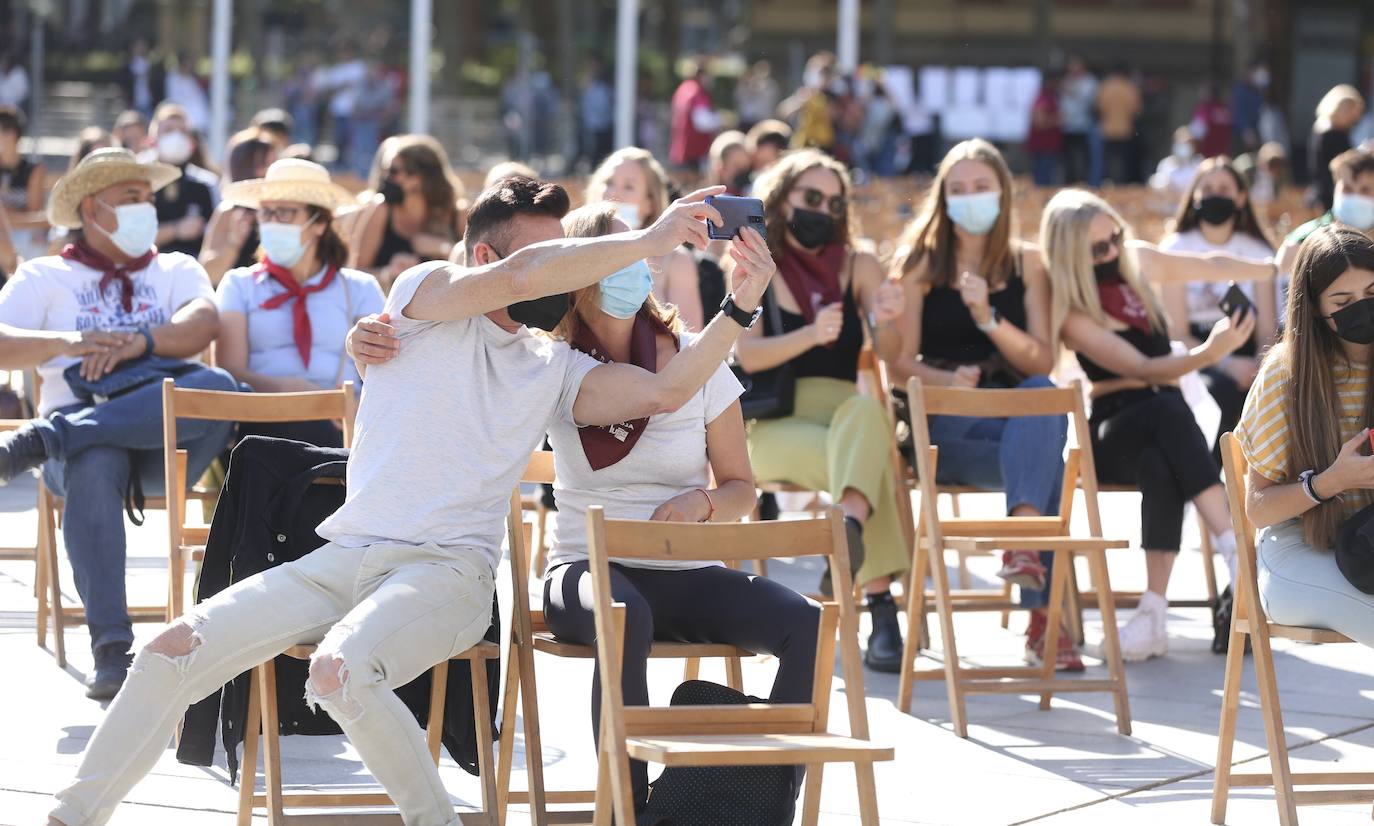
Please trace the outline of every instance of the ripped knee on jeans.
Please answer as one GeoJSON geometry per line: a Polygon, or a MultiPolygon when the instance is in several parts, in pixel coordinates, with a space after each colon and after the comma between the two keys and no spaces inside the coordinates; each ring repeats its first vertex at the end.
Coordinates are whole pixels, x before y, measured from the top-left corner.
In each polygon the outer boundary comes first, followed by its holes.
{"type": "Polygon", "coordinates": [[[305,698],[310,707],[322,707],[338,722],[353,721],[362,716],[363,709],[360,703],[349,694],[349,667],[340,653],[318,651],[311,656],[305,698]]]}
{"type": "Polygon", "coordinates": [[[199,631],[203,618],[187,615],[178,620],[162,632],[142,650],[149,655],[156,655],[173,663],[183,674],[189,668],[195,651],[204,643],[199,631]]]}

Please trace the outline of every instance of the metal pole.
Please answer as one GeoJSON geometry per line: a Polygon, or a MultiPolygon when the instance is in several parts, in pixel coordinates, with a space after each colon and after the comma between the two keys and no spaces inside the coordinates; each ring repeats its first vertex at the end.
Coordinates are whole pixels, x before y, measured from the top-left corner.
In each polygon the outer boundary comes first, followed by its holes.
{"type": "Polygon", "coordinates": [[[857,68],[859,60],[860,0],[841,0],[838,5],[837,46],[837,60],[839,70],[844,73],[852,72],[857,68]]]}
{"type": "Polygon", "coordinates": [[[212,33],[212,58],[210,131],[209,138],[212,158],[221,159],[227,142],[230,124],[229,83],[229,69],[232,35],[232,0],[215,0],[213,8],[212,33]]]}
{"type": "Polygon", "coordinates": [[[617,148],[633,145],[637,91],[638,0],[618,0],[618,8],[616,38],[616,98],[615,141],[617,148]]]}
{"type": "Polygon", "coordinates": [[[31,46],[30,97],[29,122],[32,126],[31,131],[30,157],[35,158],[40,157],[37,128],[39,121],[44,85],[43,71],[45,56],[45,43],[47,16],[48,8],[43,8],[40,14],[37,9],[32,16],[33,33],[31,46]]]}
{"type": "Polygon", "coordinates": [[[430,131],[430,84],[429,61],[431,45],[433,11],[432,0],[411,0],[409,116],[409,131],[421,135],[430,131]]]}

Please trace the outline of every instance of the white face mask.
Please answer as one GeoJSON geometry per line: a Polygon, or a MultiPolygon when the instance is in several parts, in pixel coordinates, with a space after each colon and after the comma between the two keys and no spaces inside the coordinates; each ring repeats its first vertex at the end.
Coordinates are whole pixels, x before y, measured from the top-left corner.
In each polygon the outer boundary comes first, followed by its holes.
{"type": "Polygon", "coordinates": [[[1363,232],[1374,229],[1374,198],[1354,193],[1344,192],[1335,196],[1332,211],[1333,216],[1339,221],[1363,232]]]}
{"type": "Polygon", "coordinates": [[[1190,160],[1193,156],[1193,148],[1191,143],[1184,142],[1180,141],[1173,144],[1173,153],[1176,158],[1183,161],[1190,160]]]}
{"type": "Polygon", "coordinates": [[[116,216],[116,228],[112,233],[91,221],[90,227],[97,230],[108,238],[121,252],[134,259],[148,252],[156,240],[158,225],[156,210],[152,203],[125,204],[115,208],[96,200],[102,206],[113,211],[116,216]]]}
{"type": "Polygon", "coordinates": [[[634,204],[625,202],[619,202],[615,205],[618,218],[632,230],[641,228],[641,219],[638,206],[634,204]]]}
{"type": "Polygon", "coordinates": [[[303,230],[314,222],[313,218],[304,225],[299,225],[275,222],[261,223],[259,227],[260,242],[268,258],[272,263],[285,268],[290,268],[299,262],[310,245],[303,241],[303,230]]]}
{"type": "Polygon", "coordinates": [[[194,149],[194,145],[191,139],[186,133],[178,131],[172,131],[161,134],[157,141],[159,159],[168,164],[179,166],[189,160],[194,149]]]}

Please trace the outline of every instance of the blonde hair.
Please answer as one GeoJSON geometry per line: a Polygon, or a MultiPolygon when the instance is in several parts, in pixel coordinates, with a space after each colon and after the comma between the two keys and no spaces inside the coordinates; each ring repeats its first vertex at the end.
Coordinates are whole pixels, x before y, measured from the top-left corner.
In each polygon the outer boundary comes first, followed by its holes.
{"type": "Polygon", "coordinates": [[[785,248],[787,225],[783,205],[800,178],[808,171],[818,168],[825,169],[835,174],[841,184],[841,194],[848,204],[845,216],[836,219],[836,231],[833,241],[848,248],[858,228],[852,197],[853,187],[847,168],[829,155],[815,149],[800,149],[783,154],[777,163],[760,174],[754,185],[753,196],[763,201],[766,226],[766,237],[771,255],[779,261],[785,248]]]}
{"type": "Polygon", "coordinates": [[[1099,214],[1111,218],[1121,234],[1119,257],[1121,278],[1144,303],[1151,328],[1162,334],[1166,329],[1165,314],[1154,291],[1142,281],[1136,256],[1129,243],[1135,239],[1131,228],[1112,207],[1099,197],[1085,190],[1067,189],[1057,193],[1045,206],[1040,227],[1042,258],[1051,281],[1052,305],[1052,352],[1058,352],[1062,327],[1070,312],[1080,312],[1106,327],[1107,316],[1101,305],[1091,252],[1091,223],[1099,214]]]}
{"type": "Polygon", "coordinates": [[[1316,128],[1319,132],[1329,128],[1331,119],[1345,103],[1352,103],[1363,108],[1364,100],[1361,94],[1352,84],[1339,84],[1331,89],[1322,97],[1315,110],[1316,118],[1316,128]]]}
{"type": "Polygon", "coordinates": [[[907,226],[898,240],[896,257],[903,277],[921,263],[926,263],[924,281],[933,285],[951,286],[955,283],[957,263],[955,225],[948,215],[948,204],[945,183],[954,166],[965,160],[985,164],[993,170],[1000,186],[999,215],[988,236],[980,270],[993,290],[1000,288],[1014,271],[1016,252],[1013,247],[1015,217],[1012,202],[1013,178],[1004,158],[997,148],[985,140],[976,138],[956,144],[942,160],[920,212],[907,226]]]}
{"type": "MultiPolygon", "coordinates": [[[[613,223],[618,217],[615,204],[607,202],[592,202],[570,212],[561,220],[566,238],[590,238],[611,234],[613,223]]],[[[574,341],[583,326],[582,312],[599,311],[596,302],[600,287],[598,282],[575,291],[569,297],[569,307],[555,331],[554,336],[569,343],[574,341]]],[[[675,306],[661,303],[651,293],[646,299],[643,307],[649,309],[674,335],[683,332],[685,327],[675,306]]]]}
{"type": "Polygon", "coordinates": [[[738,130],[728,130],[721,133],[712,141],[709,152],[709,156],[712,163],[718,165],[723,163],[727,153],[733,149],[748,151],[747,136],[738,130]]]}
{"type": "Polygon", "coordinates": [[[668,205],[668,175],[662,166],[648,150],[638,147],[625,147],[612,153],[593,171],[589,179],[585,195],[588,203],[603,201],[607,184],[615,169],[624,163],[635,163],[644,171],[647,193],[650,203],[650,214],[639,217],[641,226],[647,227],[653,223],[668,205]]]}

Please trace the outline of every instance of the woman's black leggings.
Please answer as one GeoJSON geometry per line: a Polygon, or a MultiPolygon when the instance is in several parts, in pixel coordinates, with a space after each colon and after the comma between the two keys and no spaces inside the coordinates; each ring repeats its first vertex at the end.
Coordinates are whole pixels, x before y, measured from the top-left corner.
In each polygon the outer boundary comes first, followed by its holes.
{"type": "MultiPolygon", "coordinates": [[[[820,607],[816,603],[773,580],[718,566],[684,570],[652,570],[611,564],[612,600],[626,604],[626,632],[622,676],[622,691],[626,706],[648,706],[647,663],[652,641],[728,644],[778,658],[778,669],[769,699],[778,703],[810,702],[813,684],[820,607]]],[[[586,560],[553,568],[545,580],[544,609],[547,625],[559,639],[590,646],[596,642],[591,579],[586,560]]],[[[642,809],[648,798],[647,766],[641,761],[630,762],[636,809],[642,809]]],[[[599,732],[600,686],[598,668],[594,673],[592,688],[593,737],[599,732]]]]}
{"type": "Polygon", "coordinates": [[[1099,482],[1135,485],[1141,490],[1142,548],[1152,551],[1179,551],[1185,504],[1219,481],[1218,472],[1203,435],[1180,391],[1173,387],[1116,392],[1094,401],[1090,427],[1099,482]]]}

